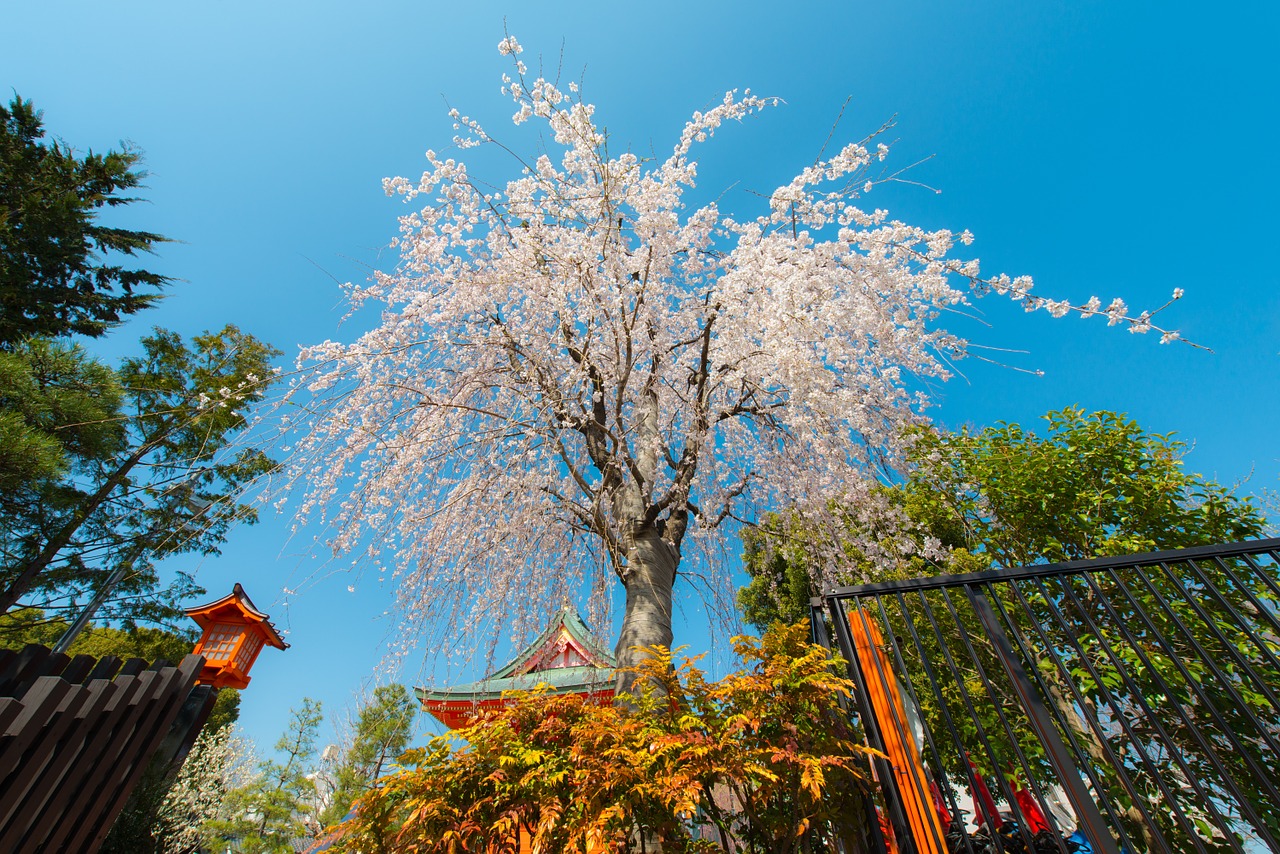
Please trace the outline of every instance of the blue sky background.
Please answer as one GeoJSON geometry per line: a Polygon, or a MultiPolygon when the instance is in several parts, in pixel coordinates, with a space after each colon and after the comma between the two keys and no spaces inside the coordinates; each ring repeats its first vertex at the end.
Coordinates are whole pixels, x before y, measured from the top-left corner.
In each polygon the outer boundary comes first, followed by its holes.
{"type": "MultiPolygon", "coordinates": [[[[336,281],[358,280],[396,260],[386,248],[403,208],[380,191],[383,176],[420,174],[426,148],[444,149],[452,135],[445,99],[499,135],[513,108],[497,91],[506,63],[495,52],[506,22],[534,69],[539,53],[578,80],[616,143],[667,151],[689,115],[736,86],[786,99],[786,105],[724,132],[701,153],[700,190],[711,196],[740,181],[729,197],[741,211],[812,161],[847,95],[852,97],[836,140],[858,139],[896,114],[894,164],[934,155],[910,176],[942,193],[914,187],[877,188],[870,201],[915,225],[972,230],[985,271],[1034,275],[1039,294],[1073,299],[1122,297],[1135,307],[1156,307],[1178,286],[1187,294],[1163,320],[1214,352],[1167,345],[1092,321],[1030,315],[993,297],[978,303],[983,323],[959,319],[953,326],[980,344],[1011,349],[998,360],[1043,376],[969,359],[939,395],[934,417],[947,426],[1030,420],[1066,404],[1126,411],[1151,431],[1174,431],[1194,445],[1187,466],[1248,491],[1277,487],[1280,321],[1276,47],[1280,16],[1274,4],[1074,2],[874,3],[462,3],[451,6],[410,2],[5,3],[0,87],[36,101],[51,131],[76,147],[103,150],[129,138],[146,152],[147,200],[119,213],[119,223],[172,236],[152,267],[180,279],[162,305],[93,347],[110,359],[133,351],[138,335],[158,324],[189,334],[233,322],[294,356],[298,344],[358,334],[359,318],[344,330],[336,281]]],[[[264,652],[242,701],[242,725],[265,748],[285,729],[289,707],[311,694],[336,718],[376,671],[392,624],[381,617],[391,598],[370,579],[328,578],[286,602],[281,590],[299,585],[321,561],[308,550],[309,532],[290,538],[288,517],[269,517],[258,528],[235,530],[221,558],[182,560],[215,599],[239,580],[288,633],[292,650],[264,652]]],[[[676,640],[704,650],[711,634],[700,603],[685,599],[676,640]]],[[[404,680],[471,678],[466,668],[435,672],[417,656],[407,663],[404,680]]]]}

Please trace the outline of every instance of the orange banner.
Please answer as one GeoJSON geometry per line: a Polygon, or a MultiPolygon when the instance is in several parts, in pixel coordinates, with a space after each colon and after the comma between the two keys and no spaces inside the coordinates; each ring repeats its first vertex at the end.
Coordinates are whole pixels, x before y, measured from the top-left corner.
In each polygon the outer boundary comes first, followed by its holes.
{"type": "Polygon", "coordinates": [[[878,626],[860,612],[854,612],[849,619],[858,664],[863,675],[872,710],[893,770],[915,850],[919,854],[946,854],[943,830],[933,806],[924,767],[910,727],[895,675],[884,651],[885,642],[878,626]]]}

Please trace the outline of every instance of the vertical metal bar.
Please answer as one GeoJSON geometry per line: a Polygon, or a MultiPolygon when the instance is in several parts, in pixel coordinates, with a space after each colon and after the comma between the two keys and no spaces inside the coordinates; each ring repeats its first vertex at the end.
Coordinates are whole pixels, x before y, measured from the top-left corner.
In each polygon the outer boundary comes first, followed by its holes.
{"type": "MultiPolygon", "coordinates": [[[[945,587],[942,591],[943,600],[958,628],[960,637],[974,665],[1011,748],[1029,780],[1033,777],[1033,773],[1002,707],[1002,698],[996,691],[986,672],[964,626],[950,598],[948,591],[945,587]]],[[[1018,816],[1017,827],[1027,851],[1034,851],[1035,845],[1027,827],[1026,817],[1016,799],[1016,794],[1005,777],[1002,770],[997,767],[997,777],[1010,807],[1018,816]]],[[[966,584],[963,588],[972,605],[974,593],[971,585],[966,584]]]]}
{"type": "MultiPolygon", "coordinates": [[[[974,724],[977,735],[993,765],[998,767],[999,762],[967,690],[964,679],[956,665],[923,591],[919,591],[927,619],[938,642],[939,648],[951,674],[967,712],[974,724]]],[[[970,767],[971,794],[976,810],[981,810],[985,819],[985,824],[992,836],[992,840],[999,850],[1003,851],[1003,847],[995,830],[1001,819],[998,815],[990,814],[978,793],[977,779],[970,767]]],[[[967,755],[962,758],[967,768],[969,763],[967,755]]]]}
{"type": "MultiPolygon", "coordinates": [[[[1183,664],[1180,657],[1169,645],[1168,641],[1154,625],[1142,607],[1132,596],[1114,569],[1107,567],[1106,571],[1129,602],[1134,611],[1177,670],[1198,701],[1212,716],[1222,736],[1229,740],[1251,771],[1264,786],[1275,803],[1280,803],[1280,794],[1270,782],[1266,772],[1255,763],[1243,744],[1220,714],[1211,700],[1183,664]]],[[[1241,810],[1263,836],[1265,842],[1274,850],[1280,850],[1280,846],[1267,832],[1264,824],[1234,781],[1233,776],[1221,763],[1216,751],[1193,721],[1188,718],[1180,704],[1173,702],[1179,709],[1179,713],[1213,766],[1237,801],[1241,810]]],[[[1096,583],[1086,574],[1086,578],[1092,590],[1096,591],[1112,619],[1121,626],[1130,645],[1134,647],[1144,665],[1154,673],[1155,669],[1146,656],[1136,638],[1132,637],[1096,583]]],[[[1172,691],[1165,694],[1172,699],[1172,691]]]]}
{"type": "MultiPolygon", "coordinates": [[[[865,681],[862,676],[855,650],[843,601],[832,597],[828,600],[832,618],[833,628],[850,676],[854,683],[862,726],[869,745],[885,757],[884,746],[871,709],[865,681]]],[[[874,757],[872,761],[873,767],[881,783],[881,792],[896,834],[901,835],[905,833],[906,825],[901,809],[895,782],[887,758],[874,757]]],[[[879,854],[888,854],[888,844],[880,830],[879,818],[872,803],[868,800],[869,822],[873,836],[880,846],[879,854]]],[[[914,847],[908,842],[910,854],[914,854],[914,847]]]]}
{"type": "MultiPolygon", "coordinates": [[[[1039,807],[1047,820],[1053,833],[1053,838],[1062,854],[1070,854],[1066,847],[1066,841],[1064,837],[1069,833],[1059,826],[1057,819],[1053,814],[1053,810],[1048,807],[1048,802],[1036,775],[1033,771],[1020,749],[1019,756],[1024,767],[1027,767],[1027,781],[1039,807]]],[[[1002,606],[999,613],[1004,618],[1004,622],[997,622],[1003,632],[1006,628],[1010,631],[1005,633],[1006,639],[1009,634],[1018,636],[1020,632],[1002,606]]],[[[989,582],[986,586],[986,596],[988,603],[994,600],[998,604],[1001,598],[996,596],[995,584],[989,582]]],[[[1053,770],[1061,776],[1062,770],[1053,763],[1052,754],[1050,754],[1050,764],[1053,764],[1053,770]]],[[[983,595],[982,590],[973,590],[976,595],[983,595]]],[[[1020,660],[1030,662],[1030,656],[1020,660]]],[[[1079,775],[1075,775],[1075,780],[1079,781],[1079,775]]],[[[1040,696],[1033,691],[1033,695],[1040,696]]],[[[977,589],[977,584],[972,586],[977,589]]],[[[972,604],[972,596],[969,603],[972,604]]],[[[1027,711],[1024,706],[1023,712],[1027,711]]],[[[1052,726],[1052,719],[1049,725],[1052,726]]]]}
{"type": "MultiPolygon", "coordinates": [[[[1104,783],[1098,776],[1091,758],[1078,742],[1071,721],[1067,720],[1055,703],[1051,703],[1048,708],[1066,736],[1075,757],[1086,774],[1110,820],[1113,831],[1119,834],[1122,847],[1134,848],[1110,800],[1104,793],[1104,783]]],[[[1045,653],[1049,655],[1058,674],[1065,674],[1065,667],[1021,591],[1015,579],[1006,583],[1039,637],[1045,653]]],[[[1131,798],[1137,798],[1137,792],[1100,732],[1096,732],[1107,759],[1120,777],[1122,785],[1131,798]]],[[[1014,630],[1013,635],[1024,661],[1034,662],[1034,657],[1020,631],[1014,630]]],[[[1037,667],[1033,663],[1029,671],[1035,679],[1042,696],[1051,697],[1051,691],[1037,667]]],[[[998,596],[992,596],[995,608],[1003,617],[1006,624],[1012,627],[1016,625],[1006,612],[1003,604],[998,596]]],[[[1083,704],[1083,700],[1070,680],[1066,680],[1076,703],[1083,704]]]]}
{"type": "MultiPolygon", "coordinates": [[[[1076,649],[1082,664],[1093,680],[1104,700],[1110,707],[1114,718],[1125,734],[1131,747],[1140,759],[1168,804],[1181,832],[1193,843],[1198,851],[1203,851],[1204,847],[1178,802],[1167,786],[1159,767],[1143,748],[1143,741],[1133,730],[1124,711],[1077,640],[1073,638],[1069,641],[1076,649]]],[[[1066,624],[1059,610],[1050,597],[1043,578],[1036,580],[1048,606],[1065,628],[1066,624]]],[[[1162,836],[1157,825],[1153,823],[1149,826],[1156,836],[1162,836]]]]}
{"type": "MultiPolygon", "coordinates": [[[[1204,850],[1185,816],[1165,786],[1159,769],[1145,752],[1138,748],[1141,742],[1131,728],[1126,717],[1076,638],[1074,633],[1049,594],[1043,578],[1036,578],[1035,582],[1046,605],[1064,631],[1064,642],[1074,650],[1081,664],[1093,680],[1103,700],[1110,708],[1112,716],[1123,732],[1146,770],[1171,806],[1171,811],[1182,833],[1192,839],[1198,850],[1204,850]]],[[[1164,851],[1169,851],[1168,845],[1149,811],[1143,806],[1145,795],[1135,789],[1128,790],[1134,804],[1164,851]]],[[[1123,760],[1116,756],[1111,749],[1106,735],[1101,729],[1101,722],[1094,717],[1089,724],[1106,748],[1108,755],[1114,758],[1117,769],[1123,769],[1123,760]]],[[[1075,688],[1074,684],[1069,682],[1079,702],[1081,710],[1087,712],[1088,704],[1075,688]]]]}
{"type": "Polygon", "coordinates": [[[973,585],[966,585],[965,590],[980,621],[986,630],[999,660],[1008,674],[1025,712],[1062,782],[1084,832],[1095,851],[1119,854],[1118,849],[1094,802],[1088,795],[1082,784],[1080,774],[1038,694],[1034,690],[1021,663],[1016,656],[991,607],[986,592],[973,585]]]}
{"type": "MultiPolygon", "coordinates": [[[[1234,839],[1229,822],[1221,813],[1209,792],[1204,789],[1199,776],[1188,764],[1178,743],[1173,739],[1147,699],[1143,686],[1136,683],[1126,665],[1099,626],[1085,609],[1084,604],[1064,581],[1063,587],[1073,604],[1080,610],[1082,617],[1130,691],[1166,747],[1166,751],[1174,760],[1233,849],[1243,853],[1234,839]]],[[[1198,739],[1200,735],[1193,722],[1189,720],[1180,704],[1172,700],[1172,689],[1151,663],[1140,645],[1116,613],[1110,602],[1086,572],[1081,577],[1104,610],[1116,624],[1121,636],[1130,647],[1159,689],[1162,695],[1169,698],[1176,714],[1198,739]]],[[[1201,741],[1202,748],[1209,750],[1208,746],[1201,741]]]]}
{"type": "MultiPolygon", "coordinates": [[[[945,700],[945,695],[940,685],[927,655],[922,654],[921,660],[933,691],[957,752],[959,764],[968,780],[975,812],[979,809],[977,797],[977,779],[967,757],[967,750],[945,700]]],[[[916,648],[923,652],[924,648],[903,594],[899,592],[895,594],[899,601],[908,628],[916,648]]],[[[920,596],[923,609],[927,612],[932,612],[922,590],[920,596]]],[[[967,850],[973,851],[966,832],[965,837],[967,850]]]]}
{"type": "Polygon", "coordinates": [[[820,645],[830,653],[833,651],[830,638],[826,626],[822,608],[823,602],[822,598],[812,598],[810,604],[810,621],[811,637],[814,643],[820,645]]]}

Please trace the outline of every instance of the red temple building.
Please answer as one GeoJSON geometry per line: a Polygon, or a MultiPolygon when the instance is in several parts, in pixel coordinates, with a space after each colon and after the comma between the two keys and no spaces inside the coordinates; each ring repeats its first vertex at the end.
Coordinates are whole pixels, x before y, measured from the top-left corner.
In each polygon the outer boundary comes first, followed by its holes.
{"type": "Polygon", "coordinates": [[[450,729],[465,725],[480,712],[501,707],[503,691],[528,690],[546,684],[554,694],[576,694],[605,703],[613,700],[616,660],[593,639],[586,624],[571,606],[566,605],[556,616],[546,630],[509,663],[480,680],[443,689],[415,689],[425,709],[450,729]]]}

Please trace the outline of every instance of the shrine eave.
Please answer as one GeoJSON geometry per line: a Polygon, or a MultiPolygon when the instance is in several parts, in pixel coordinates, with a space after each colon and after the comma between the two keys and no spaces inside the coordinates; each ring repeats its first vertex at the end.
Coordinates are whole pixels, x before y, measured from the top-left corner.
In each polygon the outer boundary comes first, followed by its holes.
{"type": "MultiPolygon", "coordinates": [[[[589,629],[573,608],[566,606],[557,615],[545,631],[510,662],[490,675],[486,681],[516,676],[530,669],[535,659],[554,639],[563,628],[592,664],[601,669],[611,669],[617,665],[614,657],[594,640],[589,629]]],[[[607,681],[613,681],[611,675],[607,681]]]]}
{"type": "Polygon", "coordinates": [[[284,650],[290,646],[281,636],[267,614],[258,610],[245,592],[241,584],[236,582],[232,593],[207,604],[187,609],[183,612],[192,619],[203,629],[217,622],[221,618],[231,617],[233,621],[238,617],[248,622],[262,626],[265,632],[264,642],[276,648],[284,650]]]}
{"type": "Polygon", "coordinates": [[[500,699],[506,691],[529,691],[545,684],[553,694],[575,693],[582,694],[593,694],[613,690],[615,675],[613,669],[588,666],[579,666],[532,672],[515,676],[503,677],[492,677],[443,689],[416,688],[416,692],[423,705],[434,703],[480,702],[485,700],[500,699]]]}

